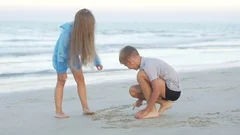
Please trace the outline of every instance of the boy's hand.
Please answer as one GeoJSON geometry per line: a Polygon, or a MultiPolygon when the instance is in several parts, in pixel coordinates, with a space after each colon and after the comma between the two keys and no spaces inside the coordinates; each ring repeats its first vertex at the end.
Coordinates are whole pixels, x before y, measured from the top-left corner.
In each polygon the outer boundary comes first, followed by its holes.
{"type": "Polygon", "coordinates": [[[104,67],[100,64],[101,65],[96,66],[97,70],[102,70],[103,68],[104,67]]]}
{"type": "Polygon", "coordinates": [[[147,115],[150,111],[151,110],[146,108],[136,113],[135,118],[140,119],[147,115]]]}
{"type": "Polygon", "coordinates": [[[134,111],[135,107],[140,107],[142,104],[143,100],[138,99],[135,103],[133,109],[134,111]]]}

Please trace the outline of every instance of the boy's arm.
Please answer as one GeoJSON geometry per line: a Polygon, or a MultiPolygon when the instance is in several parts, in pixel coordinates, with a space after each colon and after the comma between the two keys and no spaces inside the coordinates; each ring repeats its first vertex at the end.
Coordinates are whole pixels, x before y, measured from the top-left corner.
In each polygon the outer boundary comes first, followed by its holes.
{"type": "Polygon", "coordinates": [[[140,119],[147,115],[151,109],[155,104],[160,94],[160,90],[158,84],[158,80],[156,79],[152,81],[151,84],[153,88],[153,92],[152,92],[148,101],[147,107],[144,109],[138,112],[135,117],[137,118],[141,118],[140,119]]]}
{"type": "Polygon", "coordinates": [[[148,104],[146,108],[148,110],[150,110],[155,104],[160,94],[160,88],[157,80],[156,79],[151,82],[151,83],[153,90],[153,91],[149,99],[148,104]]]}
{"type": "Polygon", "coordinates": [[[158,73],[159,75],[158,71],[159,72],[157,68],[157,65],[151,63],[151,66],[150,64],[146,64],[144,68],[144,70],[147,75],[152,86],[153,91],[151,95],[150,96],[147,107],[144,109],[151,109],[155,104],[160,94],[160,90],[159,87],[160,89],[158,82],[158,73]]]}

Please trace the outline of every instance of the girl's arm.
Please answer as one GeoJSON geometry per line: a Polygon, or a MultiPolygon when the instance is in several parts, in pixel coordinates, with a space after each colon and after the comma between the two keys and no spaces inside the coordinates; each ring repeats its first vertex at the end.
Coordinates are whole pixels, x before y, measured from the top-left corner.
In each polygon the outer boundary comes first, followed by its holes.
{"type": "Polygon", "coordinates": [[[95,56],[94,65],[97,66],[101,65],[101,62],[98,56],[98,55],[95,56]]]}
{"type": "Polygon", "coordinates": [[[67,60],[68,58],[68,51],[70,39],[70,35],[68,31],[63,30],[61,34],[57,43],[58,43],[57,58],[57,69],[56,69],[58,73],[66,73],[68,66],[67,60]]]}

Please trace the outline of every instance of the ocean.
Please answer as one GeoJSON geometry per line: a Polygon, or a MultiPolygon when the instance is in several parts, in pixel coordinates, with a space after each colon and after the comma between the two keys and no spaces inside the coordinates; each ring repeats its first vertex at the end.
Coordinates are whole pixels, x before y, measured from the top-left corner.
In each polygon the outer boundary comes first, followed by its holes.
{"type": "MultiPolygon", "coordinates": [[[[111,81],[121,79],[135,78],[134,71],[130,71],[125,67],[119,63],[118,56],[119,50],[126,45],[136,46],[142,56],[149,57],[157,57],[167,62],[171,65],[179,72],[190,72],[202,70],[207,70],[219,68],[227,68],[240,66],[240,24],[232,24],[188,23],[143,23],[139,22],[123,23],[102,23],[98,22],[96,26],[96,48],[104,67],[104,71],[98,72],[91,68],[84,68],[84,73],[86,76],[87,83],[99,83],[102,81],[111,81]]],[[[56,74],[52,64],[52,54],[57,39],[61,31],[59,26],[65,22],[16,22],[6,21],[0,23],[0,93],[12,92],[30,90],[43,89],[49,87],[54,87],[56,82],[56,74]]],[[[70,78],[68,85],[73,85],[75,81],[70,78]]]]}

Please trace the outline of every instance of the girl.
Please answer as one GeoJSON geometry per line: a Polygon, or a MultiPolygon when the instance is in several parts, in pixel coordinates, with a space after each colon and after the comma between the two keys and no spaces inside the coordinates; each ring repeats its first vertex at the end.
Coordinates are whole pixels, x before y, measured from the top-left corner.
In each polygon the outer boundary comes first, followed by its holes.
{"type": "Polygon", "coordinates": [[[55,99],[56,113],[55,118],[69,118],[62,110],[63,89],[67,78],[67,70],[69,66],[77,84],[78,92],[79,97],[81,101],[83,112],[83,114],[88,115],[94,114],[90,110],[88,106],[86,92],[86,87],[82,70],[82,66],[90,66],[94,61],[94,64],[98,70],[102,70],[103,67],[96,53],[95,48],[94,37],[95,23],[95,19],[93,15],[90,10],[86,9],[82,9],[76,13],[74,23],[67,23],[61,26],[62,31],[56,45],[53,56],[53,65],[57,73],[57,82],[55,90],[55,99]]]}

